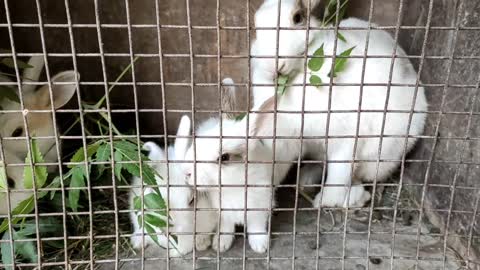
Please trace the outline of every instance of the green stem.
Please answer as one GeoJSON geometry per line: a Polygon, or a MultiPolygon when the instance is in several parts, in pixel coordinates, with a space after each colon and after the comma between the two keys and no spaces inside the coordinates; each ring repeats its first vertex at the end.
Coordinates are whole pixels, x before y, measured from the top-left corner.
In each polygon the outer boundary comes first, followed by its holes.
{"type": "MultiPolygon", "coordinates": [[[[337,15],[337,12],[335,12],[335,13],[331,15],[328,19],[323,21],[322,24],[322,26],[325,26],[330,23],[333,18],[337,15]]],[[[338,10],[339,11],[347,4],[349,0],[347,0],[341,4],[338,10]]]]}
{"type": "Polygon", "coordinates": [[[119,135],[119,136],[123,134],[118,130],[105,112],[100,112],[99,114],[109,123],[110,123],[115,134],[115,135],[119,135]]]}
{"type": "Polygon", "coordinates": [[[106,98],[106,95],[110,93],[116,85],[131,68],[133,65],[139,58],[137,55],[133,60],[122,72],[116,79],[114,83],[114,84],[111,85],[108,90],[108,93],[101,98],[94,106],[97,109],[99,109],[102,105],[106,98]]]}

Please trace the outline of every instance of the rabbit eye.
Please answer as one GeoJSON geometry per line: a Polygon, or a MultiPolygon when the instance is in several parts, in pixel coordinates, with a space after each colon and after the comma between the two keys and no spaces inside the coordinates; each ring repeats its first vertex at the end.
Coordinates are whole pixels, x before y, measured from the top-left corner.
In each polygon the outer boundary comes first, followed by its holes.
{"type": "Polygon", "coordinates": [[[227,153],[223,154],[222,154],[220,158],[220,159],[222,162],[229,161],[230,159],[230,155],[227,153]]]}
{"type": "Polygon", "coordinates": [[[296,12],[293,16],[293,23],[295,24],[299,24],[303,22],[303,17],[300,11],[298,12],[296,12]]]}
{"type": "Polygon", "coordinates": [[[15,181],[9,177],[7,179],[8,183],[8,187],[11,188],[15,188],[15,181]]]}
{"type": "Polygon", "coordinates": [[[21,136],[23,132],[23,128],[19,127],[20,128],[15,129],[11,135],[13,137],[17,137],[21,136]]]}

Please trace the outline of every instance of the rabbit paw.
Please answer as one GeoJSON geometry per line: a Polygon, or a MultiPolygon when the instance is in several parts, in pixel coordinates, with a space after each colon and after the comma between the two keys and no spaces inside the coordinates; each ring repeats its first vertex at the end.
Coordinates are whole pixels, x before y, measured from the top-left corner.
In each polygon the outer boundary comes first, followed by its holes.
{"type": "Polygon", "coordinates": [[[248,240],[249,240],[249,244],[252,249],[253,250],[258,253],[265,253],[267,250],[269,240],[268,235],[249,235],[248,240]]]}
{"type": "Polygon", "coordinates": [[[185,254],[183,254],[178,250],[172,247],[170,247],[169,250],[169,257],[180,257],[184,255],[185,254]]]}
{"type": "Polygon", "coordinates": [[[314,201],[314,207],[347,207],[347,203],[349,207],[362,207],[365,203],[369,201],[371,197],[369,192],[365,190],[362,186],[352,186],[350,190],[349,199],[345,200],[348,193],[348,189],[341,187],[324,187],[323,196],[321,199],[321,193],[317,194],[314,201]]]}
{"type": "Polygon", "coordinates": [[[280,58],[282,59],[278,59],[278,72],[283,75],[289,75],[293,73],[299,66],[299,59],[290,59],[280,58]]]}
{"type": "Polygon", "coordinates": [[[218,235],[214,235],[212,244],[212,248],[216,251],[218,251],[222,252],[226,251],[232,246],[234,238],[234,235],[220,235],[220,239],[219,240],[218,235]]]}
{"type": "Polygon", "coordinates": [[[209,248],[211,244],[212,244],[210,235],[200,235],[196,236],[196,250],[201,251],[203,251],[209,248]]]}
{"type": "MultiPolygon", "coordinates": [[[[132,235],[130,239],[131,244],[134,249],[137,250],[141,249],[142,245],[142,237],[137,235],[132,235]]],[[[144,241],[145,247],[149,245],[148,244],[146,240],[145,243],[144,241]]]]}

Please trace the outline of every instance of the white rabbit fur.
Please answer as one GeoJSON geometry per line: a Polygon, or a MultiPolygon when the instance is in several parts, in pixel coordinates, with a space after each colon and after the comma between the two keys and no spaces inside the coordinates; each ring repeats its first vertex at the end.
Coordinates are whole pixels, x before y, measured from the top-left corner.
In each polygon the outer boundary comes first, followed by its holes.
{"type": "MultiPolygon", "coordinates": [[[[72,84],[52,84],[53,106],[56,110],[65,105],[74,95],[76,88],[75,80],[79,75],[75,76],[75,71],[64,71],[51,78],[51,82],[58,83],[58,82],[65,83],[69,82],[72,84]]],[[[51,110],[50,94],[48,85],[43,86],[35,91],[35,85],[22,85],[22,93],[25,110],[51,110]]],[[[26,115],[30,136],[42,137],[45,136],[52,136],[56,133],[51,113],[35,113],[29,112],[26,115]]],[[[10,112],[0,114],[0,134],[2,138],[9,137],[20,137],[25,136],[24,121],[22,112],[10,112]]],[[[12,164],[24,163],[25,158],[28,154],[27,144],[25,139],[13,140],[15,139],[4,139],[2,141],[5,153],[5,163],[12,164]]],[[[55,139],[37,139],[37,145],[44,157],[45,162],[49,163],[56,162],[58,158],[57,152],[55,146],[55,139]]],[[[23,76],[36,81],[39,77],[44,65],[43,60],[43,56],[34,56],[28,61],[33,68],[25,69],[23,76]]],[[[12,188],[19,189],[23,189],[23,174],[24,168],[20,166],[16,166],[7,168],[7,174],[9,178],[13,180],[15,184],[12,188]]],[[[18,103],[4,99],[1,104],[3,110],[20,110],[22,106],[18,103]]],[[[12,210],[21,201],[21,197],[32,192],[19,193],[15,192],[10,194],[12,210]],[[19,198],[14,198],[17,194],[19,198]]],[[[4,82],[11,82],[9,78],[3,77],[0,80],[4,82]]],[[[0,214],[7,214],[6,208],[1,208],[0,214]]],[[[55,170],[56,166],[48,166],[49,171],[55,170]]],[[[19,90],[13,87],[15,91],[19,90]]]]}
{"type": "MultiPolygon", "coordinates": [[[[354,150],[358,113],[330,112],[328,136],[352,136],[352,138],[328,138],[328,150],[325,140],[304,139],[304,149],[311,149],[309,154],[320,160],[323,156],[323,151],[327,148],[328,166],[326,185],[338,185],[323,188],[323,199],[320,193],[315,197],[315,206],[361,206],[370,199],[370,194],[362,186],[352,185],[352,180],[381,181],[391,174],[399,165],[405,148],[408,152],[414,145],[416,138],[408,138],[406,148],[405,141],[410,114],[403,112],[383,112],[389,87],[381,86],[363,85],[361,109],[377,111],[360,113],[358,136],[379,136],[371,138],[359,138],[356,143],[356,154],[354,150]],[[384,114],[385,120],[384,135],[397,137],[382,137],[381,154],[379,158],[380,138],[384,114]],[[354,158],[371,162],[355,163],[353,169],[350,161],[354,158]],[[377,172],[377,159],[386,160],[379,163],[377,172]]],[[[305,86],[304,136],[326,136],[327,113],[308,113],[308,111],[346,110],[358,110],[360,91],[360,86],[337,86],[332,88],[331,105],[329,109],[329,87],[305,86]]],[[[391,58],[370,58],[366,59],[364,84],[387,84],[389,80],[391,58]]],[[[388,101],[387,110],[411,111],[415,92],[415,87],[399,86],[391,86],[388,101]]],[[[351,55],[364,56],[367,34],[367,30],[340,30],[347,42],[338,41],[337,48],[338,54],[356,45],[351,55]]],[[[390,55],[394,52],[395,42],[387,32],[379,30],[371,30],[367,55],[390,55]]],[[[302,113],[277,113],[276,136],[300,136],[302,113]]],[[[363,58],[352,58],[347,60],[346,68],[334,79],[334,83],[362,84],[363,58]]],[[[392,73],[392,84],[416,84],[417,74],[409,60],[396,58],[392,73]]],[[[323,43],[325,55],[332,55],[335,38],[333,30],[311,30],[309,34],[311,38],[308,52],[311,56],[323,43]]],[[[302,111],[303,86],[292,86],[287,88],[285,95],[278,99],[277,109],[285,111],[302,111]]],[[[294,139],[276,139],[276,160],[294,160],[298,155],[301,141],[294,139]]],[[[256,130],[258,136],[273,136],[273,123],[271,115],[264,114],[260,116],[251,113],[250,130],[256,130]]],[[[197,183],[211,184],[218,182],[218,166],[214,164],[197,164],[197,183]]],[[[304,84],[303,61],[284,59],[286,61],[279,67],[290,66],[287,70],[290,74],[289,84],[304,84]],[[295,70],[302,71],[295,75],[295,70]]],[[[253,75],[260,74],[254,83],[272,83],[272,77],[276,72],[275,68],[266,60],[263,64],[253,65],[253,75]]],[[[214,139],[197,139],[197,157],[217,158],[219,156],[214,139]]],[[[250,144],[248,150],[249,160],[259,160],[258,155],[271,158],[271,140],[263,140],[264,145],[258,143],[250,144]]],[[[420,135],[423,131],[426,113],[416,112],[412,116],[408,136],[420,135]]],[[[223,134],[245,135],[245,119],[239,122],[224,120],[223,134]]],[[[262,55],[272,55],[272,48],[275,48],[276,39],[260,39],[257,30],[256,52],[262,55]]],[[[232,140],[228,143],[223,139],[223,153],[231,152],[245,154],[244,146],[245,140],[232,140]]],[[[244,165],[231,164],[222,169],[222,175],[226,175],[241,182],[244,165]]],[[[413,111],[425,111],[428,107],[423,87],[418,87],[413,111]]],[[[305,38],[296,38],[293,34],[291,38],[284,37],[285,43],[280,42],[280,47],[302,48],[296,43],[305,43],[305,38]]],[[[340,27],[368,27],[368,22],[352,18],[341,22],[340,27]]],[[[333,60],[327,57],[319,74],[323,82],[330,82],[328,74],[333,60]]],[[[270,14],[271,21],[276,22],[276,8],[265,4],[261,8],[265,17],[270,14]]],[[[275,169],[275,182],[279,182],[286,174],[285,168],[277,165],[275,169]]],[[[209,132],[199,130],[200,134],[218,135],[218,126],[210,126],[209,132]]],[[[258,166],[255,175],[249,169],[249,175],[257,179],[260,173],[269,175],[258,166]]],[[[273,110],[272,99],[267,97],[264,109],[273,110]]],[[[282,13],[289,14],[283,8],[292,8],[282,0],[282,13]]],[[[401,48],[397,46],[396,55],[406,55],[401,48]]],[[[187,167],[186,174],[192,174],[192,167],[187,167]]],[[[319,24],[312,16],[311,24],[319,24]]],[[[275,89],[271,85],[269,93],[275,93],[275,89]]],[[[271,170],[271,166],[263,166],[264,170],[271,170]]],[[[261,103],[256,103],[257,110],[261,103]]]]}
{"type": "MultiPolygon", "coordinates": [[[[197,177],[195,178],[192,164],[184,164],[183,169],[189,184],[207,193],[213,208],[221,209],[220,225],[217,229],[218,235],[214,236],[212,245],[215,250],[225,251],[233,244],[235,225],[246,225],[250,247],[255,251],[260,253],[265,252],[268,245],[267,224],[270,213],[269,208],[275,206],[271,185],[272,175],[271,164],[248,163],[248,166],[244,162],[246,155],[246,140],[230,138],[227,136],[246,136],[246,121],[236,121],[231,118],[223,118],[223,124],[222,135],[228,137],[222,139],[222,153],[229,153],[231,160],[237,162],[236,164],[221,164],[221,184],[227,186],[222,186],[221,190],[217,187],[206,186],[219,184],[219,167],[218,162],[220,149],[220,141],[216,138],[201,138],[203,136],[220,137],[220,121],[216,118],[212,118],[200,124],[195,134],[200,137],[195,139],[196,152],[194,157],[193,144],[186,153],[186,160],[192,160],[203,161],[196,164],[197,172],[197,177]],[[241,187],[246,184],[259,186],[241,187]],[[248,172],[245,176],[245,171],[248,167],[248,172]]],[[[264,143],[257,139],[249,139],[249,161],[264,161],[271,160],[272,154],[264,143]]],[[[223,111],[229,111],[234,109],[235,103],[225,104],[225,100],[234,101],[235,87],[228,87],[223,96],[223,111]]],[[[289,164],[277,164],[276,167],[286,171],[290,167],[289,164]]],[[[282,178],[275,177],[273,184],[277,185],[282,178]]],[[[228,84],[234,82],[228,78],[222,82],[228,84]]]]}
{"type": "MultiPolygon", "coordinates": [[[[185,233],[178,235],[178,242],[175,244],[164,235],[158,235],[160,245],[165,248],[169,245],[169,255],[174,257],[183,255],[192,252],[194,243],[193,238],[193,232],[200,233],[196,237],[195,242],[197,250],[206,250],[211,244],[211,235],[205,234],[213,232],[216,225],[216,214],[211,211],[205,210],[197,210],[196,217],[196,230],[194,227],[194,211],[190,203],[192,196],[192,190],[188,187],[169,187],[169,207],[177,209],[185,209],[180,211],[170,211],[170,216],[174,226],[170,228],[169,233],[185,233]]],[[[158,185],[166,185],[167,176],[167,165],[170,185],[186,185],[185,177],[181,172],[180,163],[156,163],[152,166],[163,179],[156,177],[158,185]]],[[[183,160],[188,141],[188,139],[177,138],[174,145],[167,147],[169,160],[183,160]]],[[[153,142],[148,142],[144,144],[144,149],[149,151],[149,159],[155,161],[166,161],[166,151],[153,142]]],[[[134,233],[131,238],[132,246],[137,249],[141,248],[143,230],[138,223],[137,213],[132,212],[130,215],[134,229],[134,233]]],[[[133,177],[132,186],[136,186],[130,193],[130,208],[133,209],[133,198],[141,194],[141,179],[137,177],[133,177]]],[[[177,135],[180,136],[188,136],[190,132],[190,121],[188,116],[184,116],[181,121],[177,135]]],[[[202,196],[197,196],[197,209],[206,208],[211,208],[208,199],[202,196]]],[[[145,236],[144,241],[145,245],[157,246],[150,237],[145,236]]],[[[164,199],[167,199],[167,187],[159,187],[160,191],[164,199]]],[[[152,192],[151,188],[145,188],[144,195],[148,194],[152,192]]]]}
{"type": "MultiPolygon", "coordinates": [[[[298,0],[281,0],[280,20],[277,20],[279,0],[266,0],[257,11],[255,14],[255,28],[260,28],[256,30],[256,37],[251,46],[250,53],[255,58],[251,58],[251,63],[252,69],[251,76],[252,84],[272,84],[277,72],[275,68],[277,51],[277,37],[278,39],[278,71],[285,74],[291,73],[300,66],[303,60],[298,56],[305,51],[305,42],[307,39],[307,32],[304,25],[294,25],[292,18],[293,14],[298,8],[298,0]],[[282,29],[276,30],[277,25],[280,27],[298,27],[298,29],[282,29]],[[297,58],[282,58],[280,57],[297,56],[297,58]],[[255,56],[261,56],[256,59],[255,56]]],[[[263,102],[274,94],[272,87],[260,86],[254,86],[253,89],[254,108],[258,108],[263,102]]],[[[311,27],[319,27],[320,23],[313,19],[309,21],[311,27]]],[[[308,43],[312,42],[314,36],[309,34],[308,39],[308,43]]],[[[315,0],[312,4],[319,2],[315,0]]]]}

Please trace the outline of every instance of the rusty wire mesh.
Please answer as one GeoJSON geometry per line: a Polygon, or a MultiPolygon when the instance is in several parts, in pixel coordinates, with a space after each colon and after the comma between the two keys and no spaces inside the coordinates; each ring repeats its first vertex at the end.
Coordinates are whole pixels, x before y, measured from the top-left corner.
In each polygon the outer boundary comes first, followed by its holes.
{"type": "MultiPolygon", "coordinates": [[[[266,255],[253,255],[248,252],[248,246],[246,241],[247,231],[236,232],[233,234],[244,239],[239,252],[226,255],[219,252],[206,254],[195,251],[187,258],[171,258],[166,255],[149,255],[143,246],[136,256],[129,256],[120,243],[132,235],[121,229],[120,218],[134,210],[119,207],[119,199],[131,186],[118,183],[112,174],[111,183],[103,185],[93,185],[87,173],[87,185],[83,190],[87,193],[88,205],[84,210],[73,212],[66,208],[65,203],[68,199],[66,194],[71,188],[62,186],[56,190],[61,192],[62,200],[62,211],[54,213],[42,213],[39,209],[36,198],[40,192],[53,190],[48,188],[33,189],[35,208],[34,213],[23,216],[33,218],[37,225],[41,217],[60,217],[62,221],[62,236],[54,237],[40,237],[38,225],[35,240],[38,254],[42,254],[42,246],[49,241],[61,241],[63,245],[63,255],[53,261],[45,260],[41,255],[36,263],[14,262],[14,267],[29,267],[39,269],[53,267],[62,267],[66,269],[79,267],[93,269],[99,267],[119,269],[129,262],[143,269],[148,269],[152,264],[165,264],[165,269],[176,269],[175,262],[179,260],[187,260],[189,264],[188,269],[201,269],[204,262],[213,262],[213,268],[220,269],[220,268],[229,269],[230,265],[222,264],[227,262],[235,264],[242,269],[279,269],[298,268],[300,264],[307,269],[324,269],[322,265],[327,261],[333,261],[338,262],[338,269],[349,269],[346,262],[355,260],[364,262],[365,267],[356,269],[395,269],[398,260],[414,261],[414,269],[421,269],[421,263],[430,261],[439,262],[441,266],[434,269],[449,269],[446,263],[447,253],[450,249],[449,239],[454,237],[466,239],[466,246],[463,255],[454,259],[466,269],[476,269],[480,262],[471,254],[475,248],[475,243],[479,243],[476,228],[478,222],[480,195],[479,186],[462,186],[457,183],[462,166],[472,166],[473,170],[478,169],[480,162],[473,159],[465,161],[462,157],[468,147],[475,148],[479,139],[478,134],[472,135],[470,131],[480,113],[476,110],[480,77],[473,83],[450,82],[450,78],[455,65],[455,61],[480,61],[480,55],[473,53],[469,55],[456,54],[457,35],[462,32],[478,33],[480,26],[476,25],[463,26],[460,17],[465,11],[466,1],[458,1],[455,25],[432,25],[432,20],[434,8],[438,3],[432,0],[427,1],[426,20],[423,25],[402,25],[402,16],[406,9],[406,1],[398,0],[398,8],[396,12],[395,25],[370,26],[367,30],[388,30],[392,32],[395,43],[399,43],[399,36],[401,31],[422,31],[423,37],[419,46],[420,50],[418,55],[397,56],[395,51],[390,55],[369,55],[366,48],[363,56],[352,56],[352,58],[361,58],[365,62],[367,58],[381,58],[392,59],[390,73],[397,58],[407,58],[416,63],[416,69],[419,75],[415,84],[404,84],[392,83],[391,79],[386,83],[379,83],[375,84],[367,83],[351,84],[334,83],[333,78],[324,85],[332,91],[334,85],[345,86],[357,86],[361,89],[365,86],[381,86],[390,87],[394,86],[419,87],[425,87],[427,92],[438,88],[442,89],[441,99],[435,106],[431,106],[427,111],[414,111],[418,113],[425,113],[430,120],[432,132],[406,138],[416,138],[427,141],[432,141],[430,150],[428,155],[408,155],[406,146],[401,160],[383,160],[379,158],[375,160],[361,160],[354,158],[352,160],[334,161],[329,160],[328,162],[347,162],[352,164],[364,162],[401,162],[398,178],[394,182],[362,184],[373,189],[372,193],[376,195],[376,189],[394,189],[393,196],[396,202],[391,206],[377,206],[373,198],[370,204],[361,209],[355,209],[355,211],[365,210],[368,216],[366,220],[367,227],[365,231],[357,232],[350,231],[348,225],[352,218],[353,210],[337,209],[343,218],[343,229],[338,232],[330,232],[322,231],[320,224],[321,219],[328,219],[328,213],[316,208],[301,203],[299,177],[300,165],[305,164],[318,164],[323,166],[322,184],[310,186],[313,187],[322,187],[325,183],[327,162],[320,160],[302,160],[300,154],[298,160],[288,161],[277,161],[274,153],[271,161],[255,161],[255,163],[272,164],[272,171],[274,164],[291,164],[297,166],[296,174],[292,177],[297,180],[292,183],[281,184],[278,188],[285,188],[294,189],[293,206],[275,208],[272,203],[270,209],[254,209],[272,212],[289,213],[287,220],[276,221],[274,215],[269,215],[269,222],[268,233],[271,239],[266,255]],[[413,256],[402,256],[395,253],[396,241],[405,235],[396,231],[399,213],[409,211],[418,213],[415,231],[413,235],[416,242],[413,256]],[[428,53],[429,39],[431,34],[440,31],[445,31],[453,33],[451,50],[443,55],[432,55],[428,53]],[[421,83],[425,61],[446,61],[446,71],[441,82],[421,83]],[[440,134],[442,118],[448,116],[468,118],[464,135],[446,135],[440,134]],[[465,89],[472,90],[473,94],[465,104],[465,110],[448,109],[446,105],[449,89],[465,89]],[[439,209],[425,202],[428,188],[445,188],[449,191],[444,195],[449,197],[447,209],[439,209]],[[426,217],[426,212],[433,212],[448,216],[443,224],[435,224],[442,227],[441,231],[423,232],[421,224],[426,217]],[[436,251],[439,256],[432,258],[421,255],[421,239],[426,236],[440,239],[442,249],[436,251]],[[454,166],[453,178],[446,183],[431,182],[431,177],[433,164],[444,166],[454,166]],[[366,253],[362,255],[351,255],[350,250],[347,250],[349,235],[366,234],[366,253]],[[84,217],[88,223],[88,235],[69,235],[69,229],[66,221],[73,216],[84,217]],[[458,160],[437,156],[437,148],[441,141],[460,141],[461,146],[455,144],[457,153],[461,156],[458,160]],[[322,237],[330,234],[338,236],[337,244],[342,247],[339,255],[321,255],[322,237]],[[380,211],[391,212],[392,218],[391,223],[392,227],[382,232],[372,231],[371,227],[374,222],[374,214],[380,211]],[[88,240],[89,259],[75,259],[69,251],[69,243],[73,240],[88,240]],[[380,256],[372,251],[371,244],[373,235],[391,239],[391,254],[380,256]],[[474,195],[473,209],[464,209],[460,206],[454,206],[454,195],[459,190],[470,190],[474,195]],[[271,248],[274,244],[273,237],[291,236],[290,255],[284,254],[280,256],[275,255],[271,248]],[[399,207],[399,202],[402,190],[407,188],[420,189],[420,196],[417,196],[418,204],[407,207],[399,207]],[[471,225],[460,233],[468,232],[467,235],[459,234],[450,230],[451,219],[459,214],[471,216],[471,225]],[[112,215],[114,231],[109,234],[97,235],[95,221],[97,216],[112,215]],[[95,203],[92,193],[100,190],[111,190],[113,198],[111,204],[100,210],[94,207],[95,203]],[[107,239],[112,242],[113,255],[105,258],[97,258],[94,245],[96,239],[107,239]],[[315,231],[303,231],[297,227],[297,221],[302,212],[307,213],[313,213],[316,217],[315,231]],[[407,182],[404,178],[405,170],[412,170],[413,164],[423,164],[427,170],[417,172],[423,174],[423,183],[407,182]],[[315,239],[313,247],[314,253],[309,256],[305,256],[297,251],[297,242],[303,241],[307,238],[315,239]],[[288,222],[292,224],[291,231],[275,231],[271,228],[277,222],[288,222]],[[372,263],[372,258],[384,259],[381,268],[372,263]],[[264,264],[260,264],[249,265],[257,261],[264,264]],[[274,266],[276,262],[287,263],[274,266]]],[[[178,117],[169,118],[169,114],[191,114],[193,129],[201,123],[200,119],[207,114],[220,116],[225,112],[215,109],[200,109],[196,103],[202,98],[201,93],[197,93],[201,87],[212,87],[220,93],[221,81],[223,74],[221,61],[231,59],[235,60],[253,58],[248,53],[250,51],[251,33],[257,30],[252,27],[252,15],[248,12],[253,8],[249,0],[242,2],[245,8],[245,26],[235,26],[221,25],[221,7],[224,3],[219,0],[209,6],[215,9],[215,25],[195,25],[192,21],[190,0],[185,0],[186,25],[163,23],[161,16],[161,1],[152,0],[151,3],[154,7],[155,21],[151,23],[136,23],[132,22],[130,6],[132,2],[127,0],[123,2],[125,9],[125,23],[102,23],[100,0],[93,0],[93,10],[94,23],[74,23],[71,14],[78,12],[70,7],[74,1],[64,0],[60,8],[66,15],[66,23],[46,23],[42,20],[46,11],[41,7],[45,5],[41,0],[31,1],[31,9],[35,11],[37,23],[12,22],[12,11],[18,12],[13,1],[3,0],[5,20],[0,23],[0,27],[7,35],[11,52],[0,52],[0,57],[12,57],[14,61],[16,81],[14,85],[22,92],[22,88],[26,85],[43,85],[48,84],[51,88],[53,84],[51,78],[53,74],[49,60],[55,58],[54,62],[63,61],[71,61],[73,69],[79,74],[84,73],[85,65],[81,69],[77,62],[80,58],[87,61],[94,58],[99,58],[99,66],[101,75],[99,80],[86,80],[78,78],[75,82],[77,84],[76,97],[77,108],[54,109],[53,104],[51,110],[25,109],[23,97],[20,93],[21,110],[3,110],[1,114],[22,113],[25,132],[24,139],[30,154],[32,145],[26,138],[49,139],[55,139],[55,150],[59,157],[63,157],[60,141],[81,141],[80,145],[84,147],[86,156],[86,150],[87,140],[103,138],[112,141],[116,138],[127,138],[137,141],[158,140],[167,146],[168,140],[176,137],[168,134],[173,132],[168,128],[176,124],[178,117]],[[110,125],[110,132],[105,135],[90,135],[85,132],[84,119],[85,115],[97,112],[106,113],[110,119],[114,118],[113,114],[119,115],[134,114],[131,125],[134,130],[133,135],[114,136],[110,125]],[[33,56],[43,56],[45,63],[45,80],[41,82],[22,81],[17,61],[17,57],[30,57],[33,56]],[[29,132],[29,125],[26,114],[47,113],[53,112],[54,135],[38,137],[29,132]],[[164,31],[187,31],[188,53],[176,53],[164,52],[162,35],[164,31]],[[105,52],[104,47],[104,38],[101,34],[110,29],[126,29],[126,37],[128,41],[128,52],[105,52]],[[126,58],[132,65],[131,80],[118,82],[112,81],[106,64],[107,58],[118,57],[126,58]],[[222,46],[221,35],[226,31],[238,31],[246,33],[245,46],[247,53],[226,54],[222,53],[222,46]],[[202,53],[194,53],[193,30],[210,30],[215,31],[215,37],[216,54],[202,53]],[[39,33],[41,52],[32,53],[18,50],[20,40],[13,35],[19,29],[36,29],[39,33]],[[158,53],[144,52],[138,52],[134,48],[135,41],[132,32],[139,29],[148,29],[154,31],[158,53]],[[106,107],[101,110],[80,109],[84,94],[89,87],[101,87],[106,95],[106,107]],[[116,108],[110,100],[109,87],[116,85],[131,88],[133,100],[128,100],[134,108],[116,108]],[[158,65],[156,69],[159,80],[154,81],[142,81],[136,77],[139,73],[134,62],[135,57],[152,60],[158,65]],[[61,52],[49,51],[46,32],[50,29],[67,31],[68,43],[63,45],[69,48],[69,52],[61,52]],[[80,119],[79,135],[66,135],[56,132],[62,129],[55,116],[59,114],[76,114],[80,119]],[[187,60],[188,65],[184,71],[188,80],[178,81],[169,81],[165,79],[165,70],[168,65],[164,63],[169,60],[178,61],[187,60]],[[98,46],[98,52],[86,52],[76,47],[75,36],[76,30],[86,30],[95,30],[96,40],[89,40],[98,46]],[[188,89],[190,98],[189,103],[190,107],[169,108],[169,100],[168,96],[169,87],[183,87],[188,89]],[[213,59],[217,63],[208,71],[216,74],[216,81],[196,81],[195,71],[197,70],[194,64],[197,59],[213,59]],[[140,101],[142,97],[139,90],[142,87],[154,87],[160,94],[161,98],[155,102],[159,104],[159,108],[142,108],[140,101]],[[140,126],[142,115],[146,113],[161,114],[161,118],[157,118],[161,132],[150,134],[143,134],[140,126]]],[[[386,112],[388,111],[362,110],[360,104],[357,110],[330,110],[324,111],[288,111],[274,110],[276,120],[276,113],[289,113],[301,115],[327,113],[328,118],[331,112],[340,113],[353,113],[386,112]]],[[[326,139],[326,145],[328,149],[328,139],[339,138],[349,138],[353,136],[303,136],[303,122],[300,136],[274,136],[273,148],[275,149],[275,140],[282,139],[300,139],[301,141],[309,139],[326,139]]],[[[250,63],[246,60],[246,79],[234,84],[245,89],[249,98],[252,85],[250,75],[250,63]]],[[[373,16],[376,5],[382,5],[379,1],[364,1],[369,10],[367,20],[373,24],[373,16]]],[[[357,134],[352,138],[394,138],[399,136],[382,134],[376,135],[359,135],[357,125],[357,134]]],[[[69,162],[45,163],[41,165],[56,166],[60,175],[64,175],[65,165],[71,165],[70,161],[69,162]]],[[[5,141],[20,139],[6,136],[0,139],[1,159],[5,160],[2,143],[5,141]]],[[[5,233],[10,233],[9,239],[13,239],[11,220],[15,217],[10,213],[4,217],[9,221],[9,230],[5,233]]],[[[170,160],[166,159],[171,163],[203,163],[208,161],[196,160],[194,152],[194,161],[170,160]]],[[[363,30],[356,28],[341,28],[337,25],[331,28],[336,32],[340,30],[363,30]]],[[[248,139],[261,137],[228,136],[229,139],[234,138],[240,139],[245,138],[248,148],[248,139]]],[[[390,112],[414,114],[413,105],[411,110],[399,110],[390,112]]],[[[33,166],[33,162],[29,164],[8,164],[5,166],[33,166]]],[[[2,243],[7,242],[13,247],[14,241],[1,239],[2,243]]],[[[311,55],[296,56],[306,61],[311,55]]],[[[6,189],[7,196],[18,191],[6,189]]],[[[269,56],[275,58],[278,66],[278,47],[276,55],[269,56]]],[[[250,99],[246,100],[246,108],[250,108],[250,99]]],[[[304,86],[308,84],[305,76],[303,84],[296,86],[304,86]]],[[[117,162],[111,160],[112,171],[117,162]]],[[[215,103],[220,103],[221,98],[219,94],[215,103]]],[[[1,82],[0,85],[12,85],[12,83],[1,82]]],[[[336,46],[332,57],[335,59],[336,51],[336,46]]],[[[222,140],[225,136],[220,136],[220,148],[222,140]]],[[[246,112],[244,109],[232,112],[246,112]]],[[[89,162],[85,161],[84,165],[89,167],[89,162]]],[[[252,188],[260,185],[247,185],[252,188]]],[[[247,156],[246,164],[251,162],[247,156]]],[[[9,213],[12,208],[8,202],[9,213]]],[[[14,255],[14,251],[12,247],[10,254],[14,255]]],[[[273,178],[271,187],[273,196],[273,178]]],[[[166,233],[168,236],[169,230],[167,225],[166,233]]],[[[111,155],[115,154],[112,146],[111,155]]],[[[195,150],[195,139],[192,144],[195,150]]],[[[255,111],[248,110],[249,114],[255,111]]],[[[53,99],[52,92],[49,97],[53,99]]],[[[192,138],[196,137],[194,132],[192,138]]],[[[383,126],[386,120],[385,116],[383,126]]],[[[231,209],[227,211],[236,211],[231,209]]],[[[246,219],[246,210],[244,215],[246,219]]]]}

